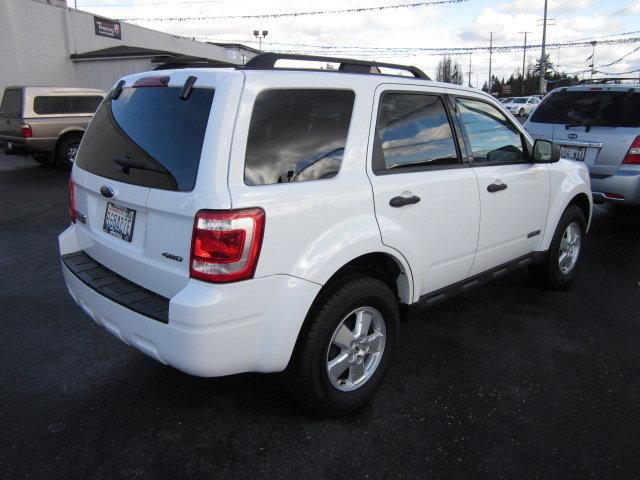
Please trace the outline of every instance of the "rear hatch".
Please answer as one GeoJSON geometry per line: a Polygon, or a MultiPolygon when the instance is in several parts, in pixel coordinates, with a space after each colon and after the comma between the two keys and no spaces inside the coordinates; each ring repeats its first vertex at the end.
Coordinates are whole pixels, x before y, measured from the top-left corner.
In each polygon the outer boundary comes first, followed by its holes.
{"type": "Polygon", "coordinates": [[[14,139],[21,139],[22,109],[23,111],[23,93],[21,88],[9,88],[4,91],[3,97],[0,106],[0,137],[4,137],[5,140],[14,139]]]}
{"type": "Polygon", "coordinates": [[[242,86],[242,73],[210,70],[181,70],[143,74],[127,78],[119,93],[117,87],[109,94],[96,113],[83,138],[72,174],[78,219],[76,223],[81,248],[95,260],[124,277],[154,292],[169,298],[182,289],[189,279],[189,254],[195,213],[201,209],[230,209],[230,199],[226,182],[231,133],[227,129],[232,125],[242,86]],[[196,78],[192,88],[188,87],[190,76],[196,78]]]}
{"type": "Polygon", "coordinates": [[[615,174],[620,166],[633,140],[640,132],[640,93],[631,88],[616,86],[600,86],[580,89],[563,89],[549,95],[535,111],[531,119],[531,130],[536,131],[536,123],[553,124],[553,141],[561,146],[562,157],[583,161],[589,167],[591,174],[607,176],[615,174]]]}

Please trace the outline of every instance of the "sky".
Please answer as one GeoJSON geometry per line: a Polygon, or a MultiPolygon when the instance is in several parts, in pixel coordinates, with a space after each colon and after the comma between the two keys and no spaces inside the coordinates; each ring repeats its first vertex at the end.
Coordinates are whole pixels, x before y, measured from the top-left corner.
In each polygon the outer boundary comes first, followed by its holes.
{"type": "MultiPolygon", "coordinates": [[[[322,1],[250,0],[76,0],[77,8],[113,18],[145,18],[196,17],[187,21],[160,21],[138,20],[131,22],[142,26],[204,41],[222,41],[239,42],[257,48],[259,42],[253,35],[253,30],[269,30],[262,46],[264,50],[281,50],[369,59],[388,62],[417,65],[433,78],[440,54],[405,49],[423,48],[488,47],[491,31],[494,46],[522,46],[525,31],[529,32],[527,41],[528,45],[540,45],[542,41],[542,23],[544,0],[467,0],[449,4],[359,12],[276,18],[232,19],[198,19],[202,17],[269,14],[408,4],[420,0],[326,0],[322,1]]],[[[595,69],[612,74],[640,69],[640,0],[549,0],[547,38],[548,43],[595,40],[595,69]],[[638,37],[636,42],[610,45],[601,42],[638,37]]],[[[592,50],[591,45],[575,47],[554,47],[547,50],[557,71],[589,76],[588,72],[592,50]]],[[[471,60],[471,82],[474,86],[487,80],[489,72],[489,54],[485,50],[453,57],[461,64],[466,80],[471,60]]],[[[522,69],[523,49],[504,52],[495,51],[492,58],[492,72],[500,78],[522,69]]],[[[540,58],[540,48],[529,48],[527,52],[527,62],[540,58]]],[[[74,0],[67,0],[72,7],[74,0]]]]}

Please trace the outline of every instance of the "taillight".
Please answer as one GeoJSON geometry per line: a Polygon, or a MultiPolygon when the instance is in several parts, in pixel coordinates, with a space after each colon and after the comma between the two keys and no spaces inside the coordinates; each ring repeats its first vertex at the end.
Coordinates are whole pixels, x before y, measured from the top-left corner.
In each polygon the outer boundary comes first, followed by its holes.
{"type": "Polygon", "coordinates": [[[625,164],[640,164],[640,136],[637,136],[633,141],[622,163],[625,164]]]}
{"type": "Polygon", "coordinates": [[[77,215],[76,211],[75,194],[75,183],[70,178],[68,183],[69,197],[69,211],[70,219],[72,223],[76,223],[77,215]]]}
{"type": "Polygon", "coordinates": [[[230,282],[252,278],[255,270],[261,247],[265,218],[264,210],[257,208],[239,210],[221,211],[210,211],[204,210],[197,213],[195,218],[192,242],[190,266],[190,275],[194,278],[217,283],[230,282]]]}
{"type": "Polygon", "coordinates": [[[21,137],[26,138],[32,138],[33,136],[32,130],[30,125],[28,124],[22,124],[21,127],[21,137]]]}

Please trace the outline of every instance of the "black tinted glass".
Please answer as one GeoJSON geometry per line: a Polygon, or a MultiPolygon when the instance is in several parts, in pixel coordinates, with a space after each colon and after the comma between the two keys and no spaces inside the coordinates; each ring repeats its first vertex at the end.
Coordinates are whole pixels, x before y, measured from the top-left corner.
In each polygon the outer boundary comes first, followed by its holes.
{"type": "Polygon", "coordinates": [[[39,96],[34,98],[34,112],[40,115],[53,114],[68,114],[73,113],[70,98],[66,96],[39,96]]]}
{"type": "Polygon", "coordinates": [[[248,185],[260,185],[314,180],[334,177],[339,171],[345,147],[355,96],[351,90],[271,90],[260,93],[255,102],[250,124],[245,161],[244,181],[248,185]]]}
{"type": "Polygon", "coordinates": [[[78,96],[76,97],[71,97],[72,112],[76,113],[94,113],[102,100],[102,96],[78,96]]]}
{"type": "Polygon", "coordinates": [[[640,94],[629,91],[582,90],[574,91],[556,92],[546,97],[536,110],[531,118],[531,122],[562,124],[615,127],[640,127],[640,94]]]}
{"type": "Polygon", "coordinates": [[[495,162],[516,163],[524,160],[523,146],[520,134],[501,112],[485,102],[461,98],[457,99],[458,109],[472,152],[474,162],[495,162]]]}
{"type": "Polygon", "coordinates": [[[459,163],[451,127],[442,100],[436,96],[408,93],[387,93],[381,98],[377,123],[374,151],[373,168],[375,172],[421,166],[450,165],[459,163]]]}
{"type": "Polygon", "coordinates": [[[50,115],[60,114],[83,113],[94,113],[102,99],[102,96],[39,96],[34,99],[34,112],[40,115],[52,114],[50,115]]]}
{"type": "Polygon", "coordinates": [[[180,88],[156,87],[152,88],[125,88],[117,100],[106,100],[96,113],[85,134],[76,162],[79,167],[98,175],[120,181],[154,188],[187,191],[192,190],[195,184],[201,152],[214,93],[211,89],[195,88],[187,100],[179,99],[180,88]]]}
{"type": "Polygon", "coordinates": [[[21,117],[22,113],[22,91],[17,89],[9,89],[4,92],[2,103],[0,107],[0,112],[3,117],[14,118],[21,117]]]}

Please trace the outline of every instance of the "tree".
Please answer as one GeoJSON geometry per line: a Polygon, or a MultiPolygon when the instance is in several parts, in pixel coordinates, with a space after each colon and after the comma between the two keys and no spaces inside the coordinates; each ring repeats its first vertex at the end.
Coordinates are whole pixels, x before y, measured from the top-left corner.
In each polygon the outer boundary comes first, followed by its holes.
{"type": "MultiPolygon", "coordinates": [[[[550,59],[550,54],[546,53],[545,56],[545,68],[544,77],[554,72],[553,64],[550,59]]],[[[533,71],[533,75],[539,78],[541,70],[541,63],[539,58],[534,65],[533,71]]]]}
{"type": "Polygon", "coordinates": [[[448,55],[444,55],[438,63],[436,70],[436,80],[442,82],[451,83],[460,85],[463,84],[464,76],[461,66],[448,55]]]}

